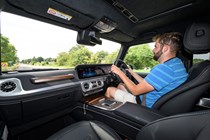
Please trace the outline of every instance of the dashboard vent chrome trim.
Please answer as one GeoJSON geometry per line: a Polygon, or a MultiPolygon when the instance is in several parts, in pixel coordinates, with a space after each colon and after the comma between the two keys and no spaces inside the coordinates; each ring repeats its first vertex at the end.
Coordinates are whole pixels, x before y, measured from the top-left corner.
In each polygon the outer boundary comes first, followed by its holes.
{"type": "Polygon", "coordinates": [[[104,79],[102,78],[98,78],[96,79],[86,80],[82,82],[81,81],[81,85],[84,97],[85,96],[89,96],[87,95],[93,94],[97,92],[99,92],[103,90],[104,83],[104,79]]]}
{"type": "Polygon", "coordinates": [[[3,83],[0,85],[0,90],[3,92],[11,92],[15,90],[17,86],[16,85],[13,81],[7,81],[3,83]]]}
{"type": "Polygon", "coordinates": [[[22,87],[21,82],[19,79],[15,78],[10,78],[8,79],[4,79],[0,80],[0,96],[8,96],[21,93],[23,91],[22,87]]]}

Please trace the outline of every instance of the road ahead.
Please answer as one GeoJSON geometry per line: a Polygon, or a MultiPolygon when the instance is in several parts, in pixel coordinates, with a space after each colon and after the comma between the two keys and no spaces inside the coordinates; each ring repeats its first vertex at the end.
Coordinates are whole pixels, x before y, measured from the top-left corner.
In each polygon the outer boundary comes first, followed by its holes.
{"type": "Polygon", "coordinates": [[[26,70],[39,69],[50,69],[53,67],[48,66],[50,67],[46,66],[37,66],[24,64],[20,63],[18,68],[16,69],[19,70],[26,70]]]}

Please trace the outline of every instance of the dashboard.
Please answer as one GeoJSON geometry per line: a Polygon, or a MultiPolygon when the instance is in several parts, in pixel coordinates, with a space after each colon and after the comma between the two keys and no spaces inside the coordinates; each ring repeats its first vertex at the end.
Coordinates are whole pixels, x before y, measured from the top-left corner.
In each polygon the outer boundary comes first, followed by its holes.
{"type": "Polygon", "coordinates": [[[73,107],[73,105],[81,100],[85,96],[94,94],[103,93],[105,89],[111,65],[99,64],[101,65],[79,65],[73,70],[64,69],[62,70],[43,71],[25,72],[19,72],[12,74],[8,73],[1,75],[0,84],[0,109],[5,122],[7,123],[8,127],[14,127],[19,126],[34,120],[39,119],[43,117],[66,109],[66,108],[73,107]],[[36,109],[33,108],[36,107],[36,109]]]}

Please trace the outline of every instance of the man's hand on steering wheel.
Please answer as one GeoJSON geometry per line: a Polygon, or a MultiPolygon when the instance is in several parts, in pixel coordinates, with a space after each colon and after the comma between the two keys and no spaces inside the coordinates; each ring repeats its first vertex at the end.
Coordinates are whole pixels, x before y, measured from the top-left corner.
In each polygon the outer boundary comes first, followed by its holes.
{"type": "Polygon", "coordinates": [[[112,64],[111,70],[112,74],[111,74],[113,79],[119,82],[120,83],[122,83],[123,82],[119,76],[121,73],[124,73],[130,80],[132,76],[131,76],[130,72],[129,72],[125,69],[129,69],[126,63],[119,59],[115,61],[114,64],[113,66],[112,64]]]}

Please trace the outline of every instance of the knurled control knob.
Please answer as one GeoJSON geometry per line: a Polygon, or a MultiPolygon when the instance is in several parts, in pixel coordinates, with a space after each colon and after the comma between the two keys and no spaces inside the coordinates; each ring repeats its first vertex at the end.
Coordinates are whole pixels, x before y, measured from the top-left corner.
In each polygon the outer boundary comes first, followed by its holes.
{"type": "Polygon", "coordinates": [[[101,81],[97,81],[98,85],[101,86],[102,85],[101,81]]]}
{"type": "Polygon", "coordinates": [[[82,86],[84,86],[84,90],[85,88],[86,90],[90,88],[88,87],[90,87],[88,83],[86,83],[82,86]]]}

